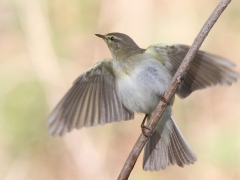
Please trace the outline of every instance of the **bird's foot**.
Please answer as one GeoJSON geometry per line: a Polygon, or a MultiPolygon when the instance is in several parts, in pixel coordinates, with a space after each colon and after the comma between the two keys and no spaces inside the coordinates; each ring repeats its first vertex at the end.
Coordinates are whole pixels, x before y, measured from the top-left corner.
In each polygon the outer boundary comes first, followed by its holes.
{"type": "Polygon", "coordinates": [[[169,102],[168,103],[164,96],[161,96],[160,99],[162,101],[168,105],[170,105],[169,102]]]}
{"type": "Polygon", "coordinates": [[[151,135],[151,129],[146,126],[145,123],[145,122],[147,118],[148,114],[146,114],[141,124],[142,134],[146,137],[150,137],[151,135]]]}

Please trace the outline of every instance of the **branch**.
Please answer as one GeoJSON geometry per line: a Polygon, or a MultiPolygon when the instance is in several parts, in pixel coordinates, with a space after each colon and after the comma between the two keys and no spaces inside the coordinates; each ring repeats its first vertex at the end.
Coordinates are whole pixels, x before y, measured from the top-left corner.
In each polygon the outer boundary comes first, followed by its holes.
{"type": "MultiPolygon", "coordinates": [[[[211,29],[215,23],[227,6],[231,1],[232,0],[221,0],[209,18],[206,22],[196,38],[195,39],[193,43],[181,64],[174,77],[173,78],[171,83],[169,89],[165,92],[164,97],[166,101],[169,102],[171,98],[174,94],[184,75],[188,69],[190,63],[199,49],[211,29]]],[[[118,180],[127,180],[141,152],[149,137],[147,137],[142,134],[141,134],[134,146],[129,156],[126,161],[118,178],[118,180]]],[[[150,129],[150,133],[151,135],[164,111],[167,106],[166,102],[160,101],[153,115],[149,121],[148,122],[146,127],[150,129]]]]}

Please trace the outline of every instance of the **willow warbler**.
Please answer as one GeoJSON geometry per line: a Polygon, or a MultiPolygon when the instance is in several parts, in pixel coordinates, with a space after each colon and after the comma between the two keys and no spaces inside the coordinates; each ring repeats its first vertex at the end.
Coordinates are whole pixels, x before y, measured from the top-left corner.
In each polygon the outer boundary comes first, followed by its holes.
{"type": "MultiPolygon", "coordinates": [[[[78,129],[85,127],[100,125],[107,123],[133,119],[135,112],[151,115],[156,108],[161,98],[167,89],[173,77],[189,48],[189,46],[177,44],[160,44],[152,45],[145,49],[140,48],[129,36],[121,33],[110,33],[106,35],[95,34],[106,42],[112,54],[112,59],[105,59],[97,63],[76,79],[71,88],[57,105],[50,115],[47,121],[49,128],[49,133],[54,136],[59,135],[61,136],[75,128],[78,129]]],[[[172,99],[147,143],[145,148],[143,164],[144,170],[156,171],[161,169],[165,169],[168,165],[172,165],[176,164],[181,167],[187,164],[192,164],[197,160],[196,156],[182,135],[173,119],[171,107],[173,103],[172,99]]],[[[240,75],[233,70],[234,64],[226,59],[213,54],[207,53],[202,51],[198,51],[188,70],[182,83],[175,93],[181,98],[185,98],[190,95],[193,91],[215,85],[230,85],[238,79],[240,75]]]]}

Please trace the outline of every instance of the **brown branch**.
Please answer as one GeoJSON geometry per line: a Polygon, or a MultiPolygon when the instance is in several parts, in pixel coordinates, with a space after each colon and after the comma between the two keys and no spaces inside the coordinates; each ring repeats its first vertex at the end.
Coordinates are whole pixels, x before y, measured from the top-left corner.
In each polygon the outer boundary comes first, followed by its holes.
{"type": "MultiPolygon", "coordinates": [[[[184,75],[188,69],[190,63],[199,49],[201,45],[207,36],[209,32],[215,23],[227,6],[231,1],[232,0],[221,0],[211,15],[202,28],[198,35],[195,39],[193,43],[185,57],[178,70],[173,78],[171,83],[169,89],[165,92],[164,97],[167,102],[169,102],[171,98],[174,94],[184,75]]],[[[141,152],[149,137],[147,137],[142,134],[141,134],[134,146],[129,156],[126,161],[118,178],[118,180],[127,180],[141,152]]],[[[153,115],[149,121],[148,120],[147,128],[151,129],[150,130],[151,135],[152,134],[154,129],[163,113],[168,103],[161,101],[160,102],[153,115]]]]}

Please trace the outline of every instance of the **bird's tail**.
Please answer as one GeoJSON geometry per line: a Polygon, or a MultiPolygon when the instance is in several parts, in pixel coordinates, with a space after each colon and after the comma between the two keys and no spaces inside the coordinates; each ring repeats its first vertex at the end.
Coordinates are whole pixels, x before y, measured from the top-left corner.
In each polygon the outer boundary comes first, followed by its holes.
{"type": "Polygon", "coordinates": [[[190,165],[188,164],[193,164],[197,159],[197,157],[184,138],[181,133],[177,126],[172,117],[171,117],[167,121],[162,132],[160,136],[157,130],[157,128],[154,132],[148,141],[145,147],[143,163],[143,169],[147,171],[149,170],[152,171],[157,171],[161,169],[165,169],[167,166],[176,164],[182,168],[185,164],[190,165]]]}

